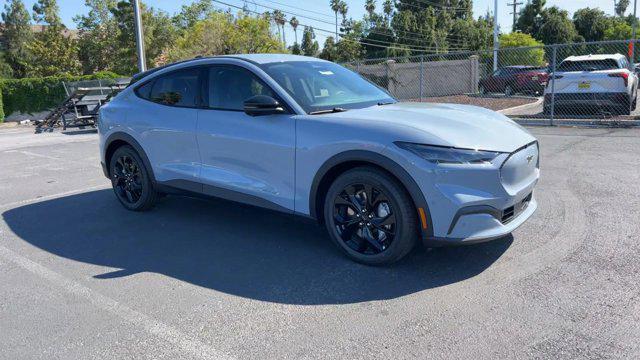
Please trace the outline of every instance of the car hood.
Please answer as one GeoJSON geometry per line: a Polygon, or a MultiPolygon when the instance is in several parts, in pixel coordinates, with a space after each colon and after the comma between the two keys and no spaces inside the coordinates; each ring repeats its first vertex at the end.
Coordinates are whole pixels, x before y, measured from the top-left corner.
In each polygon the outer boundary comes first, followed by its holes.
{"type": "Polygon", "coordinates": [[[368,127],[382,128],[387,132],[392,131],[401,138],[392,140],[462,148],[506,152],[511,152],[536,140],[528,131],[505,116],[496,112],[480,107],[466,105],[421,103],[402,102],[394,104],[349,110],[344,112],[324,115],[331,118],[362,123],[368,127]]]}

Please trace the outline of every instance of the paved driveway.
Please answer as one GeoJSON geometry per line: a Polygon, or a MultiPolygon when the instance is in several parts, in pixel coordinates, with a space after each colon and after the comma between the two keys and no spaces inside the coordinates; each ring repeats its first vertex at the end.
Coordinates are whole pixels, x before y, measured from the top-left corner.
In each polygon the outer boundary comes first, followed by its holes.
{"type": "Polygon", "coordinates": [[[640,358],[640,220],[639,168],[640,130],[533,128],[532,132],[542,141],[542,176],[536,195],[540,205],[536,215],[512,236],[481,245],[418,251],[396,266],[375,269],[350,262],[337,251],[320,228],[285,215],[224,202],[168,197],[149,213],[128,213],[118,204],[99,168],[96,135],[31,134],[22,130],[0,131],[0,358],[7,359],[210,359],[281,359],[520,358],[640,358]]]}

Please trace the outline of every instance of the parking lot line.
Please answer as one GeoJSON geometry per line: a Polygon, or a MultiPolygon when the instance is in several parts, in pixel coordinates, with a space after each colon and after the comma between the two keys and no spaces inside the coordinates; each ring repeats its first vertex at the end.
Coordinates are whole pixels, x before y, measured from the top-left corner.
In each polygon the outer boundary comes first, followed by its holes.
{"type": "Polygon", "coordinates": [[[0,258],[13,263],[19,267],[40,277],[69,293],[87,300],[96,307],[115,315],[137,327],[141,328],[149,333],[177,346],[183,351],[199,358],[208,359],[232,359],[232,358],[172,327],[146,315],[130,308],[113,299],[99,293],[59,274],[0,245],[0,258]]]}

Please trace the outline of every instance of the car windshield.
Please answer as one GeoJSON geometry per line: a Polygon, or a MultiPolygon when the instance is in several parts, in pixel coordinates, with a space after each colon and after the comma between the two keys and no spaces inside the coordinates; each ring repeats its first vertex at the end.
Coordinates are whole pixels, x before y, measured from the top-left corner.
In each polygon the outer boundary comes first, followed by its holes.
{"type": "Polygon", "coordinates": [[[619,69],[619,66],[616,60],[610,59],[605,59],[603,60],[591,60],[575,61],[567,60],[562,62],[558,67],[558,71],[567,72],[598,71],[619,69]]]}
{"type": "Polygon", "coordinates": [[[341,110],[362,108],[378,104],[384,104],[396,102],[389,94],[366,80],[359,75],[341,66],[330,62],[312,61],[292,61],[267,64],[262,65],[263,69],[282,87],[286,90],[307,113],[311,113],[335,110],[341,110]]]}

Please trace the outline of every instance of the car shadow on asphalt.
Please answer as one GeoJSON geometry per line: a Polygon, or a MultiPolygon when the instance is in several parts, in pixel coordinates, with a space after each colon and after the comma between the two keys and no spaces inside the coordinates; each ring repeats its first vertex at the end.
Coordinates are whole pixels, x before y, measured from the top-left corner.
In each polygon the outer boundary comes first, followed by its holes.
{"type": "Polygon", "coordinates": [[[288,215],[219,200],[210,201],[181,197],[166,197],[152,211],[141,213],[126,211],[116,200],[111,190],[99,190],[25,205],[3,212],[3,219],[17,236],[35,246],[58,256],[82,262],[115,268],[109,273],[87,275],[104,280],[146,272],[158,273],[199,286],[251,299],[287,304],[340,304],[391,299],[468,279],[484,271],[508,249],[514,239],[509,237],[478,245],[420,250],[413,253],[399,263],[389,267],[369,267],[355,263],[343,256],[319,226],[288,215]]]}

